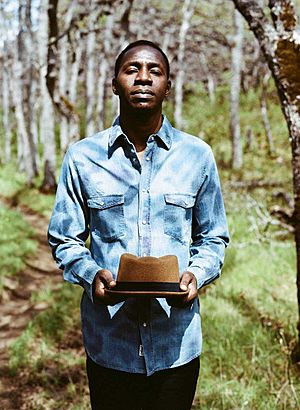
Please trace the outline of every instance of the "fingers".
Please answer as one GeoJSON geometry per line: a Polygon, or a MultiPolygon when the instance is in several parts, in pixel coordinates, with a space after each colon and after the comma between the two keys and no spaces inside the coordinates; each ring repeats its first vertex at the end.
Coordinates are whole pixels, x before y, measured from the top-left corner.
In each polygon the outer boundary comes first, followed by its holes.
{"type": "Polygon", "coordinates": [[[109,270],[103,269],[98,272],[95,277],[94,282],[94,297],[99,301],[97,302],[102,302],[108,304],[109,300],[109,296],[105,293],[105,289],[109,289],[113,288],[116,284],[115,280],[113,278],[112,274],[109,270]]]}
{"type": "Polygon", "coordinates": [[[106,269],[102,269],[97,273],[96,278],[99,279],[100,283],[102,284],[101,286],[102,290],[104,288],[111,288],[115,286],[116,284],[116,283],[111,272],[110,271],[106,269]]]}
{"type": "Polygon", "coordinates": [[[167,302],[170,306],[177,307],[182,307],[182,308],[186,307],[192,303],[194,299],[198,296],[197,281],[194,275],[190,272],[187,271],[183,273],[183,274],[180,281],[180,289],[183,291],[188,291],[187,295],[182,298],[183,297],[173,297],[167,298],[167,302]]]}

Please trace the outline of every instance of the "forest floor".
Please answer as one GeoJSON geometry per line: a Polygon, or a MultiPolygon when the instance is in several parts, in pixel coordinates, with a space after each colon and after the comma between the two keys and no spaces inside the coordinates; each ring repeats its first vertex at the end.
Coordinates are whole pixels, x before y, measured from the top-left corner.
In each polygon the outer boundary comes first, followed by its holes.
{"type": "MultiPolygon", "coordinates": [[[[2,302],[0,305],[0,374],[1,378],[0,391],[1,410],[14,410],[24,408],[22,406],[23,396],[28,394],[28,388],[22,382],[21,377],[12,379],[9,369],[9,348],[14,341],[19,337],[36,314],[48,308],[47,302],[32,301],[31,297],[33,293],[37,291],[43,287],[46,281],[51,283],[51,287],[54,289],[58,281],[61,281],[61,272],[56,266],[51,256],[47,242],[47,232],[48,220],[44,217],[28,208],[26,206],[18,205],[18,209],[22,214],[27,223],[34,229],[34,236],[38,244],[36,254],[27,259],[25,268],[12,278],[5,278],[4,283],[4,289],[2,295],[2,302]]],[[[0,202],[11,208],[13,207],[10,201],[2,197],[0,202]]]]}
{"type": "MultiPolygon", "coordinates": [[[[297,306],[295,280],[295,250],[292,235],[277,225],[269,211],[275,206],[286,207],[285,202],[278,199],[279,186],[268,190],[258,187],[255,191],[237,189],[224,185],[224,193],[232,242],[226,253],[226,260],[221,279],[210,285],[200,294],[203,335],[203,353],[201,357],[201,372],[193,408],[197,410],[289,410],[300,409],[300,365],[291,364],[290,354],[296,342],[297,306]]],[[[24,189],[22,184],[0,170],[0,192],[7,197],[0,196],[0,393],[0,410],[86,410],[90,408],[85,366],[85,358],[80,325],[80,303],[82,289],[63,281],[61,273],[54,264],[47,242],[46,232],[54,197],[41,194],[36,187],[24,189]]]]}

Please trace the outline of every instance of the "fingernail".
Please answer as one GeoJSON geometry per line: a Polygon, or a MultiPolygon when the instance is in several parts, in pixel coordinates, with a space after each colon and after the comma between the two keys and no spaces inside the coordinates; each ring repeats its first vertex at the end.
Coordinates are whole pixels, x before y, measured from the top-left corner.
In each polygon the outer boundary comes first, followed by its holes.
{"type": "Polygon", "coordinates": [[[187,286],[183,284],[181,285],[181,289],[186,290],[187,290],[187,286]]]}

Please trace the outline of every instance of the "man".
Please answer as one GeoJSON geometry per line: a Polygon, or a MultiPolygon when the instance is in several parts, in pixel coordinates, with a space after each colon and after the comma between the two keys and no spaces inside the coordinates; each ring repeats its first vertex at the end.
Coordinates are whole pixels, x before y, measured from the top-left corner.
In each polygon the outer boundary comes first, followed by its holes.
{"type": "Polygon", "coordinates": [[[87,357],[87,369],[92,409],[143,409],[186,410],[191,408],[199,371],[199,357],[201,350],[201,329],[197,291],[202,287],[218,277],[222,266],[225,248],[229,241],[222,197],[215,163],[210,147],[199,139],[174,129],[162,113],[162,102],[170,92],[169,62],[162,50],[152,42],[143,40],[129,44],[117,58],[112,88],[120,102],[120,116],[110,128],[71,146],[64,159],[55,205],[49,228],[49,240],[55,259],[64,271],[64,278],[69,282],[81,285],[84,289],[81,307],[83,336],[87,357]],[[171,299],[157,298],[142,299],[133,297],[121,300],[106,293],[106,289],[114,287],[120,256],[127,252],[140,256],[159,256],[171,254],[177,255],[181,274],[180,288],[189,292],[180,302],[171,299]],[[90,233],[90,250],[84,245],[90,233]]]}

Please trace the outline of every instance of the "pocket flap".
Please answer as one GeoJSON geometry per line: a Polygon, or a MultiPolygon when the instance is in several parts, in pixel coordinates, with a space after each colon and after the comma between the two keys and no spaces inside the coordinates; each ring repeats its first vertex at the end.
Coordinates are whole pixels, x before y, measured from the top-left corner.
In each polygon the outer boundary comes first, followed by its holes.
{"type": "Polygon", "coordinates": [[[195,198],[193,195],[187,194],[164,194],[165,202],[168,204],[170,204],[185,208],[192,208],[195,202],[195,198]]]}
{"type": "Polygon", "coordinates": [[[117,195],[108,195],[99,197],[91,198],[87,200],[88,205],[90,208],[103,209],[109,208],[117,205],[121,205],[124,204],[124,195],[120,194],[117,195]]]}

